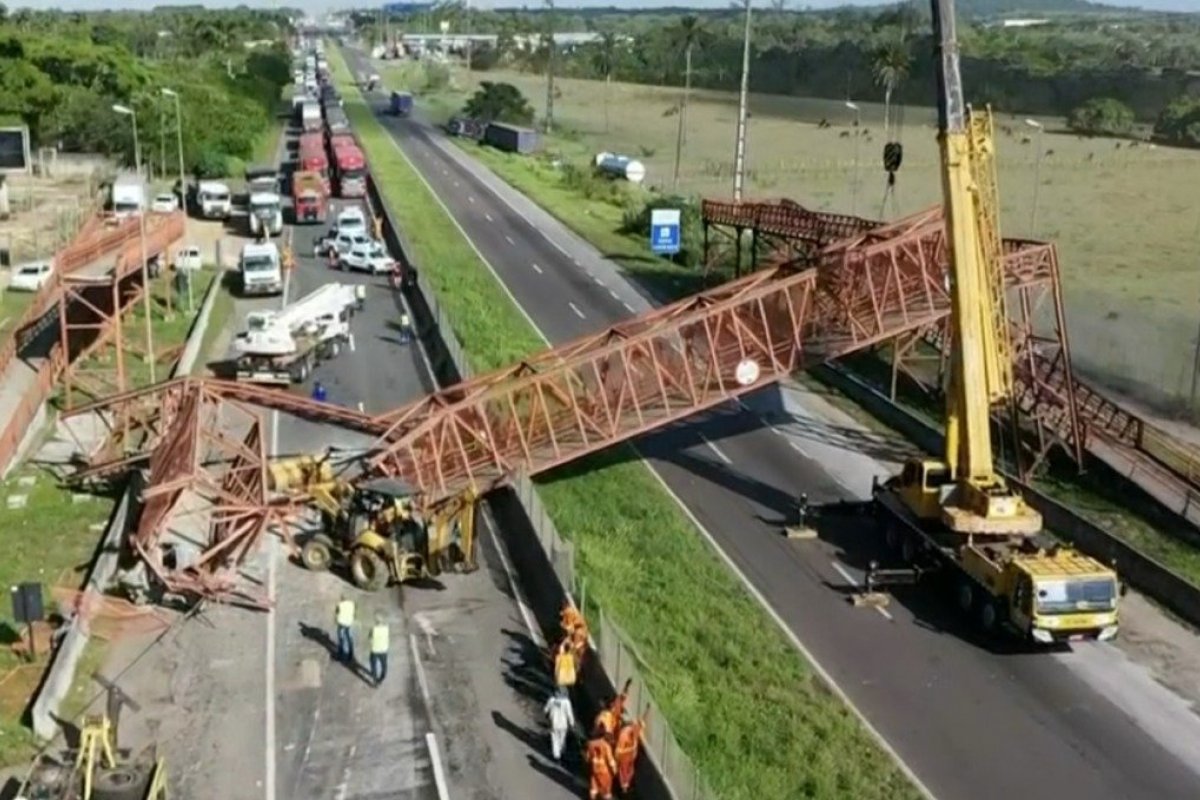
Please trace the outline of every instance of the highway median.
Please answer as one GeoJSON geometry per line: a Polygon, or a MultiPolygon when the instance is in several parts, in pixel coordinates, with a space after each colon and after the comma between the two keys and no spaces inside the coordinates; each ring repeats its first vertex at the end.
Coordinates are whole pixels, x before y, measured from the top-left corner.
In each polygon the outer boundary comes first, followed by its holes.
{"type": "MultiPolygon", "coordinates": [[[[538,479],[540,495],[559,529],[573,541],[588,593],[623,629],[641,655],[640,669],[680,742],[719,797],[787,800],[811,797],[896,798],[921,796],[853,713],[833,693],[717,556],[630,446],[618,446],[538,479]]],[[[547,346],[416,172],[356,88],[340,53],[332,52],[329,64],[344,93],[345,107],[388,206],[408,238],[410,256],[445,311],[476,373],[509,365],[547,346]]]]}

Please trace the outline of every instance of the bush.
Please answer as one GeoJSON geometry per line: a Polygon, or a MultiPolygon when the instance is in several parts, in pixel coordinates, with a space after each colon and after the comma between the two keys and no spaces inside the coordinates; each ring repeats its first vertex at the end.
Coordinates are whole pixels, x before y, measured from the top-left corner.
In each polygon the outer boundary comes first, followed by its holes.
{"type": "Polygon", "coordinates": [[[589,199],[618,204],[627,196],[624,186],[598,173],[589,166],[581,166],[569,163],[563,165],[561,169],[561,180],[564,187],[579,193],[589,199]]]}
{"type": "Polygon", "coordinates": [[[1185,97],[1172,102],[1161,114],[1154,128],[1155,134],[1174,144],[1193,146],[1200,146],[1200,98],[1185,97]]]}
{"type": "Polygon", "coordinates": [[[1067,119],[1068,127],[1075,132],[1093,135],[1126,136],[1132,131],[1135,120],[1134,112],[1122,102],[1111,98],[1093,98],[1070,112],[1067,119]]]}
{"type": "Polygon", "coordinates": [[[485,122],[504,122],[522,125],[530,125],[534,118],[534,109],[518,88],[511,84],[483,81],[476,92],[466,103],[463,108],[464,115],[485,122]]]}
{"type": "Polygon", "coordinates": [[[427,61],[424,65],[424,90],[431,92],[439,91],[448,87],[451,81],[451,73],[448,66],[437,62],[427,61]]]}

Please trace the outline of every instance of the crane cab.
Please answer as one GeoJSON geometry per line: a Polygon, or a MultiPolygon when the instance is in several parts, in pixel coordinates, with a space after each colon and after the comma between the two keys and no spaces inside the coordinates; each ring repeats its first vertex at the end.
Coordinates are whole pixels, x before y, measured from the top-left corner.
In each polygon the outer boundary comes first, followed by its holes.
{"type": "Polygon", "coordinates": [[[911,513],[925,523],[941,523],[955,533],[1018,536],[1030,536],[1042,531],[1042,516],[1027,505],[1022,497],[1010,489],[998,475],[987,483],[956,480],[946,462],[935,459],[914,459],[907,462],[891,486],[911,513]]]}

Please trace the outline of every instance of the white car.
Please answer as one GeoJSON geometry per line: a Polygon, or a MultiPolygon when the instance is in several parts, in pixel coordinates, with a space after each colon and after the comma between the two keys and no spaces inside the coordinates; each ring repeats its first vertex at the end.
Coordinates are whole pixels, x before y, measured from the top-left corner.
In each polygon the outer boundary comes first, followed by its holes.
{"type": "Polygon", "coordinates": [[[393,271],[395,267],[395,262],[382,245],[376,242],[368,244],[357,244],[339,258],[339,266],[344,269],[368,272],[373,275],[388,273],[393,271]]]}
{"type": "Polygon", "coordinates": [[[336,218],[335,227],[339,234],[344,233],[366,233],[368,228],[366,218],[362,210],[356,207],[351,207],[342,211],[336,218]]]}
{"type": "Polygon", "coordinates": [[[51,279],[53,272],[52,262],[46,262],[32,262],[20,265],[14,268],[13,274],[8,289],[16,291],[23,291],[36,292],[51,279]]]}
{"type": "Polygon", "coordinates": [[[199,246],[193,245],[189,245],[180,248],[175,252],[174,266],[176,270],[201,270],[203,265],[201,253],[199,246]]]}
{"type": "Polygon", "coordinates": [[[173,194],[169,193],[155,195],[151,207],[152,212],[165,214],[172,213],[177,210],[179,205],[177,197],[173,194]]]}
{"type": "Polygon", "coordinates": [[[356,246],[367,246],[375,243],[365,232],[357,231],[335,231],[328,237],[318,242],[318,254],[329,256],[336,255],[340,257],[356,246]]]}

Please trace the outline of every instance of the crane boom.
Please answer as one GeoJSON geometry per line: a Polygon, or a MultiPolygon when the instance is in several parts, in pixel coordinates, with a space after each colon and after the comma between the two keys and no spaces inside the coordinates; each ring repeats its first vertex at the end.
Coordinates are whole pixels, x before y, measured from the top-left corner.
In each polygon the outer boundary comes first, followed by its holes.
{"type": "Polygon", "coordinates": [[[952,529],[964,533],[1037,533],[1042,521],[1006,484],[995,468],[990,426],[992,404],[1010,398],[1013,384],[1004,291],[991,116],[968,109],[963,94],[953,0],[931,0],[937,71],[939,135],[949,269],[952,329],[950,383],[947,395],[947,431],[944,463],[926,462],[921,472],[933,477],[912,488],[908,499],[928,517],[938,512],[952,529]]]}

